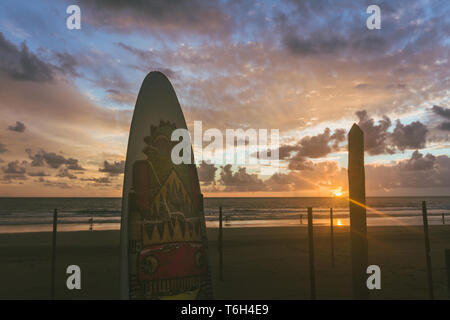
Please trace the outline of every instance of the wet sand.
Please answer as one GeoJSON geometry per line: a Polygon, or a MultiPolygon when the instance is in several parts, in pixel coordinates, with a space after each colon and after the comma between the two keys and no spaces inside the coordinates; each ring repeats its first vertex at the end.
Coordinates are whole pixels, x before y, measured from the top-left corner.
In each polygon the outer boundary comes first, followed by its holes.
{"type": "MultiPolygon", "coordinates": [[[[208,229],[208,235],[215,297],[219,299],[310,299],[307,227],[293,227],[241,228],[224,228],[224,282],[218,280],[217,228],[208,229]]],[[[119,295],[119,231],[82,231],[57,233],[57,275],[56,299],[117,299],[119,295]],[[65,271],[70,264],[80,265],[82,272],[82,289],[70,291],[64,286],[67,278],[65,271]]],[[[380,265],[382,273],[382,289],[371,293],[372,299],[428,299],[428,293],[423,235],[422,227],[369,227],[369,264],[380,265]]],[[[51,232],[40,233],[0,234],[0,299],[47,299],[50,295],[51,232]]],[[[329,227],[315,227],[316,282],[318,299],[352,299],[348,227],[335,227],[335,268],[331,267],[329,227]]],[[[433,269],[433,279],[435,298],[449,299],[443,249],[450,248],[450,225],[430,226],[430,235],[433,269]]]]}

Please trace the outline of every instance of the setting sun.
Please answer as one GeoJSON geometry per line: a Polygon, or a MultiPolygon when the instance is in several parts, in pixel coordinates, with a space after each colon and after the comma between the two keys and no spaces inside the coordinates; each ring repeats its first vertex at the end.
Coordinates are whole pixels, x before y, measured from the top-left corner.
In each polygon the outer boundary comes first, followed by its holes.
{"type": "Polygon", "coordinates": [[[334,197],[341,197],[343,194],[342,187],[338,187],[337,189],[332,190],[332,193],[334,197]]]}
{"type": "Polygon", "coordinates": [[[342,226],[342,223],[340,219],[337,220],[337,225],[340,226],[342,226]]]}

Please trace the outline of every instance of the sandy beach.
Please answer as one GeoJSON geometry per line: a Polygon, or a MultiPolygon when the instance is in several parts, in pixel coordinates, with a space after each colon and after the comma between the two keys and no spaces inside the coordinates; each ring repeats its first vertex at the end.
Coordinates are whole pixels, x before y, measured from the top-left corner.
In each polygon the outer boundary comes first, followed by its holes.
{"type": "MultiPolygon", "coordinates": [[[[241,228],[224,228],[224,282],[219,281],[217,239],[218,229],[208,229],[208,234],[215,295],[216,299],[309,299],[309,276],[307,227],[293,227],[241,228]]],[[[57,233],[57,279],[56,298],[61,299],[117,299],[119,290],[119,231],[82,231],[57,233]],[[65,287],[67,265],[78,264],[82,271],[82,291],[70,291],[65,287]]],[[[428,299],[423,233],[422,227],[369,227],[369,263],[380,265],[382,273],[382,289],[371,293],[371,299],[428,299]]],[[[40,233],[0,234],[0,299],[49,299],[50,292],[51,232],[40,233]]],[[[331,267],[329,227],[315,227],[316,282],[318,299],[352,299],[351,290],[348,227],[335,227],[335,268],[331,267]]],[[[432,254],[434,291],[436,299],[448,299],[447,279],[444,261],[444,248],[450,248],[450,225],[430,226],[430,237],[432,254]]]]}

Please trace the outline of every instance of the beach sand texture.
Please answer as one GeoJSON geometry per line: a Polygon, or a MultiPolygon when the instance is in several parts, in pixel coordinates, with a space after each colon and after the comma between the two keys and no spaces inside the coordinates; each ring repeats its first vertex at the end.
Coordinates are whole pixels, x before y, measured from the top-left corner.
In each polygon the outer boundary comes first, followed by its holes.
{"type": "MultiPolygon", "coordinates": [[[[224,228],[224,282],[219,281],[217,237],[219,229],[209,228],[208,235],[215,299],[310,299],[307,227],[294,227],[244,228],[224,228]]],[[[57,241],[57,254],[56,299],[119,299],[119,231],[103,231],[85,232],[58,232],[57,241]],[[82,274],[82,290],[68,290],[65,284],[68,276],[65,272],[67,266],[73,264],[80,265],[82,274]]],[[[382,289],[371,292],[371,299],[428,299],[428,293],[423,235],[423,227],[369,227],[369,264],[380,265],[382,273],[382,289]]],[[[0,299],[49,299],[50,292],[51,233],[0,234],[0,299]]],[[[352,299],[348,227],[335,227],[335,268],[331,267],[329,227],[314,227],[317,299],[352,299]]],[[[430,226],[430,237],[432,254],[434,291],[436,299],[448,299],[447,279],[444,261],[444,248],[450,248],[450,225],[430,226]]]]}

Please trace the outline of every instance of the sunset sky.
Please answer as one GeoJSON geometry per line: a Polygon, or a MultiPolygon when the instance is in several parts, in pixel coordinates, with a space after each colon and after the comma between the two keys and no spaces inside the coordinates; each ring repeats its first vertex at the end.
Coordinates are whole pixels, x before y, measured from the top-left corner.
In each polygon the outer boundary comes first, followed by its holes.
{"type": "Polygon", "coordinates": [[[141,83],[149,71],[159,70],[169,78],[176,92],[191,132],[194,121],[203,121],[203,128],[234,129],[241,128],[280,129],[280,171],[272,175],[261,175],[258,166],[202,164],[198,167],[204,196],[329,196],[347,192],[347,133],[353,123],[358,123],[366,135],[366,183],[368,196],[429,195],[450,195],[450,118],[449,91],[450,4],[448,0],[373,1],[289,0],[276,1],[202,0],[150,1],[136,0],[34,1],[2,0],[0,14],[0,196],[121,196],[125,155],[131,117],[141,83]],[[81,9],[81,30],[69,30],[66,26],[66,7],[77,3],[81,9]],[[366,7],[375,3],[381,7],[381,30],[368,30],[366,7]]]}

